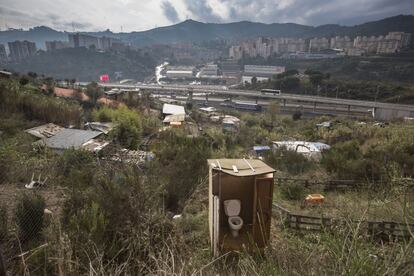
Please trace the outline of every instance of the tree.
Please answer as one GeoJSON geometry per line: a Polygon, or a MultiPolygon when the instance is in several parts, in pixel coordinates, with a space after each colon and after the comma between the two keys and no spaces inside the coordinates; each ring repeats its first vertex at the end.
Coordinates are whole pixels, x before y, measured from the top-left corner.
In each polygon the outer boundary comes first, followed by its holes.
{"type": "Polygon", "coordinates": [[[322,84],[322,79],[323,81],[324,77],[322,74],[311,74],[309,77],[311,84],[315,87],[316,87],[322,84]]]}
{"type": "Polygon", "coordinates": [[[95,82],[91,82],[91,83],[87,85],[86,89],[86,93],[90,99],[90,100],[93,105],[96,105],[97,101],[103,94],[102,88],[95,82]]]}
{"type": "Polygon", "coordinates": [[[274,121],[276,120],[277,114],[277,112],[278,114],[280,109],[279,102],[275,101],[272,101],[268,106],[268,107],[266,110],[266,116],[267,118],[270,122],[272,126],[273,128],[274,126],[274,121]]]}
{"type": "Polygon", "coordinates": [[[127,148],[133,150],[137,149],[140,143],[141,138],[142,134],[142,122],[139,114],[132,110],[126,107],[121,107],[116,111],[112,120],[115,122],[115,126],[110,135],[114,141],[127,148]]]}
{"type": "Polygon", "coordinates": [[[257,83],[257,77],[253,76],[255,77],[252,77],[251,81],[252,85],[256,85],[257,83]]]}
{"type": "Polygon", "coordinates": [[[292,115],[292,119],[295,121],[300,120],[302,116],[302,112],[298,110],[299,111],[295,111],[292,115]]]}
{"type": "Polygon", "coordinates": [[[24,86],[29,83],[29,79],[27,77],[23,76],[22,76],[19,81],[20,85],[24,86]]]}

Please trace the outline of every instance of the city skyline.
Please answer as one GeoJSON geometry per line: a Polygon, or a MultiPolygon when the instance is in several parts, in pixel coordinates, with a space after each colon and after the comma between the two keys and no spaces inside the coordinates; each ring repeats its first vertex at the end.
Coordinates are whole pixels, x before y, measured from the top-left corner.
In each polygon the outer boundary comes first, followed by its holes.
{"type": "Polygon", "coordinates": [[[115,32],[122,32],[140,31],[173,24],[188,19],[192,19],[203,22],[224,23],[246,20],[267,23],[295,23],[309,25],[337,24],[346,25],[353,25],[390,16],[401,14],[414,14],[414,7],[411,0],[388,1],[384,0],[372,0],[328,1],[314,0],[310,1],[300,0],[282,0],[278,1],[268,0],[251,1],[243,0],[158,0],[147,2],[126,0],[104,1],[91,0],[87,2],[76,0],[69,2],[61,0],[54,1],[46,0],[37,1],[36,5],[32,5],[26,0],[16,0],[0,4],[0,25],[2,30],[6,27],[27,29],[35,26],[44,25],[58,30],[75,31],[96,31],[110,29],[115,32]]]}

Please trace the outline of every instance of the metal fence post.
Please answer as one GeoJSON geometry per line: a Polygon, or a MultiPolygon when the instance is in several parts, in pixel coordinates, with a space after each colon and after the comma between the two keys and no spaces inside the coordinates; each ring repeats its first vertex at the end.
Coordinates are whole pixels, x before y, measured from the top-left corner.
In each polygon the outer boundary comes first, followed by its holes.
{"type": "Polygon", "coordinates": [[[0,276],[6,276],[6,271],[4,259],[2,252],[2,248],[0,244],[0,276]]]}

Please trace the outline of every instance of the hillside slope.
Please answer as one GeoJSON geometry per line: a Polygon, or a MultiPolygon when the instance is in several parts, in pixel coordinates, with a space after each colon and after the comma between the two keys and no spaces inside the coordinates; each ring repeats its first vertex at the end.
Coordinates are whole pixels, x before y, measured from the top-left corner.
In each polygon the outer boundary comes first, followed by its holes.
{"type": "Polygon", "coordinates": [[[133,51],[122,53],[116,53],[108,52],[102,53],[84,48],[70,48],[52,52],[42,52],[35,56],[29,58],[20,63],[7,65],[6,68],[15,71],[23,73],[30,71],[49,76],[59,79],[74,78],[80,81],[85,81],[96,80],[100,74],[109,74],[112,79],[114,76],[114,72],[119,71],[123,72],[123,77],[141,80],[148,76],[153,74],[154,68],[157,62],[152,56],[146,55],[139,52],[133,51]]]}

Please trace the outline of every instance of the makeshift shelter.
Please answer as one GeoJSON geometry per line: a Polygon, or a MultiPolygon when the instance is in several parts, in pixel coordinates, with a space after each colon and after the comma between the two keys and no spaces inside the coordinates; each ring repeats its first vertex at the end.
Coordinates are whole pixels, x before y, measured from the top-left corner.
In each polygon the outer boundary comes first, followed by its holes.
{"type": "Polygon", "coordinates": [[[213,159],[208,160],[209,168],[209,228],[210,232],[211,248],[215,258],[221,253],[232,251],[240,251],[245,249],[251,252],[263,249],[268,243],[270,232],[273,191],[273,173],[276,171],[260,160],[254,159],[213,159]],[[230,223],[230,215],[235,215],[241,219],[237,237],[232,234],[233,230],[230,223]],[[229,214],[226,203],[230,201],[238,201],[240,205],[239,214],[229,214]]]}
{"type": "Polygon", "coordinates": [[[253,146],[253,150],[255,155],[260,158],[264,156],[267,152],[271,150],[269,146],[253,146]]]}
{"type": "Polygon", "coordinates": [[[305,156],[306,157],[310,159],[318,160],[322,157],[321,153],[325,150],[329,150],[330,146],[326,144],[318,142],[295,141],[274,141],[273,144],[273,148],[276,149],[285,148],[290,151],[294,151],[305,156]]]}
{"type": "Polygon", "coordinates": [[[75,129],[63,129],[58,132],[54,135],[50,137],[42,139],[34,143],[35,145],[44,146],[48,147],[56,152],[60,153],[67,149],[71,148],[78,149],[83,149],[95,152],[99,151],[108,145],[110,143],[103,141],[99,141],[94,139],[103,134],[102,132],[96,131],[85,130],[75,129]]]}
{"type": "Polygon", "coordinates": [[[164,103],[162,112],[164,116],[171,115],[185,114],[185,110],[183,106],[176,105],[164,103]]]}
{"type": "Polygon", "coordinates": [[[38,138],[49,138],[55,135],[59,132],[65,129],[65,128],[62,127],[54,124],[53,123],[50,123],[35,127],[25,130],[25,132],[30,134],[38,138]]]}

